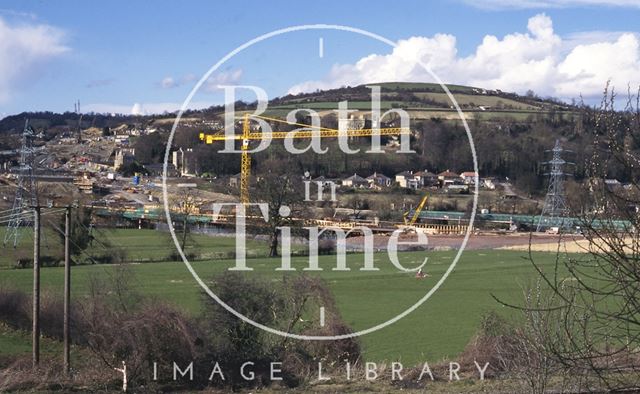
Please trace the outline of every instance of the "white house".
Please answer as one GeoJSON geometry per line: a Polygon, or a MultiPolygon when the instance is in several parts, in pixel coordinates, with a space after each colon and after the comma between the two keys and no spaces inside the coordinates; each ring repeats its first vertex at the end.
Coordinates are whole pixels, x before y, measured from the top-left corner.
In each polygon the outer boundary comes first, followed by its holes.
{"type": "Polygon", "coordinates": [[[405,171],[400,173],[396,174],[395,179],[399,186],[403,188],[418,189],[420,185],[418,180],[412,171],[405,171]]]}
{"type": "Polygon", "coordinates": [[[356,174],[342,180],[342,186],[351,187],[365,187],[369,185],[369,182],[364,178],[356,174]]]}
{"type": "Polygon", "coordinates": [[[477,173],[472,171],[468,171],[466,172],[462,172],[460,175],[461,180],[462,178],[463,183],[468,185],[471,184],[475,184],[475,178],[477,175],[477,173]]]}
{"type": "Polygon", "coordinates": [[[460,182],[460,175],[456,174],[456,173],[449,170],[444,171],[438,174],[438,179],[440,182],[442,187],[446,187],[449,184],[453,184],[459,182],[460,182]]]}

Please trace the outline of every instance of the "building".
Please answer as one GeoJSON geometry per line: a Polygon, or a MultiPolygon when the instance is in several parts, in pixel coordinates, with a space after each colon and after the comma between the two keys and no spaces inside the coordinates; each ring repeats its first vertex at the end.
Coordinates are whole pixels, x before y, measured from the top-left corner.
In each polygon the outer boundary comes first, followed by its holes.
{"type": "Polygon", "coordinates": [[[482,180],[481,184],[487,189],[491,190],[495,190],[496,186],[493,178],[486,178],[482,180]]]}
{"type": "Polygon", "coordinates": [[[356,188],[367,187],[370,183],[364,178],[356,174],[342,180],[341,185],[347,187],[358,187],[356,188]]]}
{"type": "Polygon", "coordinates": [[[131,164],[135,161],[135,148],[123,148],[115,151],[114,166],[114,170],[117,170],[122,167],[131,164]]]}
{"type": "Polygon", "coordinates": [[[604,184],[607,190],[611,192],[612,192],[624,186],[623,185],[622,183],[616,179],[604,179],[604,184]]]}
{"type": "Polygon", "coordinates": [[[338,119],[338,130],[346,130],[363,129],[365,125],[365,121],[363,115],[356,119],[351,114],[348,119],[343,119],[345,118],[338,119]]]}
{"type": "Polygon", "coordinates": [[[229,178],[229,186],[232,187],[239,187],[241,178],[241,174],[239,173],[234,175],[229,178]]]}
{"type": "Polygon", "coordinates": [[[438,184],[438,178],[436,174],[429,171],[425,169],[424,171],[420,171],[415,173],[414,175],[417,179],[420,186],[429,187],[429,186],[433,186],[438,184]]]}
{"type": "Polygon", "coordinates": [[[463,183],[467,185],[471,185],[475,184],[475,179],[477,175],[477,173],[472,171],[468,171],[466,172],[462,172],[460,175],[461,180],[462,178],[463,183]]]}
{"type": "Polygon", "coordinates": [[[405,188],[414,189],[418,189],[420,185],[418,180],[412,171],[404,171],[395,175],[395,180],[401,188],[405,188]]]}
{"type": "Polygon", "coordinates": [[[365,179],[369,182],[369,187],[390,187],[392,183],[392,179],[382,174],[375,172],[374,173],[365,179]]]}
{"type": "Polygon", "coordinates": [[[445,187],[450,184],[454,184],[460,182],[460,175],[447,169],[447,170],[438,174],[438,180],[440,184],[441,187],[445,187]]]}
{"type": "Polygon", "coordinates": [[[311,182],[316,184],[320,184],[324,187],[331,187],[332,183],[337,185],[337,180],[328,178],[323,175],[321,175],[311,180],[311,182]]]}
{"type": "Polygon", "coordinates": [[[186,177],[190,177],[197,176],[199,172],[198,164],[196,155],[192,148],[184,150],[180,148],[172,153],[172,163],[175,168],[178,172],[180,176],[186,177]]]}

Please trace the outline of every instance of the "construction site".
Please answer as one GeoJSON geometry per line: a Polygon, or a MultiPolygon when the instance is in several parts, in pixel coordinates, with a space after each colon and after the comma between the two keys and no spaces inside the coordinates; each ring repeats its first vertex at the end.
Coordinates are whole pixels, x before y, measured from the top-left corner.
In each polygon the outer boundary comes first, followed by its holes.
{"type": "MultiPolygon", "coordinates": [[[[322,128],[317,131],[272,131],[268,134],[252,128],[246,114],[238,123],[241,132],[231,137],[233,142],[240,142],[241,166],[239,175],[228,177],[195,176],[196,160],[191,149],[178,148],[170,157],[164,178],[162,163],[154,171],[149,164],[143,173],[124,174],[118,170],[135,161],[135,152],[128,140],[133,135],[154,133],[153,129],[127,130],[126,138],[120,137],[116,129],[111,136],[104,136],[97,130],[78,128],[73,132],[42,143],[41,138],[26,121],[19,148],[4,154],[17,165],[9,168],[5,160],[4,192],[6,230],[3,244],[17,247],[22,228],[32,226],[32,209],[74,206],[92,209],[91,226],[166,230],[165,206],[169,208],[175,226],[186,226],[197,232],[216,234],[233,234],[235,209],[214,215],[213,204],[239,202],[245,205],[259,202],[261,198],[251,195],[257,180],[251,173],[252,164],[249,152],[251,141],[287,139],[293,140],[323,138],[335,139],[341,132],[336,129],[322,128]],[[172,200],[165,205],[163,199],[163,181],[172,200]]],[[[520,244],[554,242],[554,235],[564,233],[580,235],[580,220],[570,217],[565,197],[564,179],[571,176],[572,164],[563,159],[568,154],[558,140],[548,152],[549,161],[540,163],[548,190],[542,202],[517,195],[508,180],[480,176],[474,171],[457,174],[448,170],[438,174],[425,171],[406,170],[391,177],[375,171],[368,177],[354,175],[343,179],[299,173],[294,181],[304,188],[304,201],[309,205],[301,217],[291,218],[297,227],[316,226],[323,229],[347,230],[349,250],[357,250],[362,244],[362,228],[367,227],[374,236],[376,249],[384,248],[384,238],[400,228],[406,236],[417,231],[431,236],[429,248],[456,248],[467,233],[473,235],[469,247],[476,245],[510,246],[520,244]],[[454,207],[464,207],[464,211],[456,211],[454,207]],[[472,218],[474,200],[476,213],[472,218]]],[[[200,144],[224,145],[229,138],[224,134],[209,134],[200,132],[200,144]]],[[[394,127],[377,130],[381,136],[392,138],[391,142],[411,133],[408,129],[394,127]]],[[[358,128],[345,130],[346,138],[370,137],[373,130],[362,128],[363,122],[358,128]]],[[[276,125],[309,126],[269,117],[261,118],[276,125]]]]}

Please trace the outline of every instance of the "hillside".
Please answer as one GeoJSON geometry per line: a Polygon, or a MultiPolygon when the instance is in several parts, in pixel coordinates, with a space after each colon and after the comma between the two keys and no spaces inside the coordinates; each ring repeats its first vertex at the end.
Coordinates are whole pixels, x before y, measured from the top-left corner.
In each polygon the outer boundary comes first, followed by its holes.
{"type": "MultiPolygon", "coordinates": [[[[497,90],[457,85],[447,85],[460,107],[470,119],[476,118],[486,120],[508,118],[523,121],[532,116],[576,112],[575,107],[555,99],[543,99],[532,93],[526,96],[497,90]]],[[[458,119],[455,107],[440,85],[432,83],[415,83],[392,82],[375,84],[381,87],[381,109],[401,108],[410,113],[414,119],[429,119],[433,118],[450,119],[458,119]]],[[[365,112],[370,110],[370,89],[365,85],[355,86],[281,97],[273,100],[269,108],[272,115],[281,115],[295,108],[309,108],[319,111],[334,111],[339,101],[349,100],[349,108],[365,112]]]]}
{"type": "MultiPolygon", "coordinates": [[[[524,121],[531,116],[574,112],[576,108],[553,99],[543,99],[534,95],[528,96],[488,89],[457,85],[447,85],[457,102],[468,117],[489,120],[496,118],[508,118],[524,121]]],[[[163,128],[171,125],[175,114],[150,115],[144,116],[137,115],[88,113],[83,115],[71,112],[57,113],[48,112],[25,112],[0,119],[0,134],[20,133],[27,117],[35,129],[48,131],[53,133],[77,130],[78,126],[83,129],[94,127],[100,129],[108,128],[112,129],[125,125],[132,127],[143,127],[152,125],[163,128]]],[[[428,83],[413,83],[389,82],[375,84],[381,86],[382,98],[381,109],[400,108],[405,109],[416,119],[457,119],[458,117],[447,95],[438,84],[428,83]]],[[[361,85],[295,95],[287,95],[271,100],[268,113],[275,116],[283,116],[292,109],[301,108],[310,108],[322,112],[336,110],[339,101],[349,100],[349,108],[365,112],[370,111],[370,89],[365,85],[361,85]]],[[[225,109],[221,106],[215,106],[204,110],[187,112],[183,117],[190,117],[192,122],[218,115],[225,109]]]]}
{"type": "MultiPolygon", "coordinates": [[[[575,174],[578,181],[584,175],[583,160],[591,144],[587,131],[594,125],[589,109],[576,107],[551,99],[541,99],[532,93],[525,96],[499,91],[467,86],[452,85],[448,87],[462,108],[472,130],[481,175],[509,178],[519,190],[529,194],[540,193],[544,177],[539,163],[549,160],[545,151],[554,145],[556,139],[560,139],[565,147],[574,151],[575,174]]],[[[331,153],[324,155],[303,154],[290,157],[279,143],[274,143],[268,151],[253,155],[253,162],[257,171],[265,162],[286,160],[291,168],[301,172],[309,170],[312,174],[339,177],[368,172],[373,168],[385,174],[394,174],[408,169],[438,172],[449,170],[460,172],[473,168],[468,138],[464,129],[460,127],[458,114],[439,85],[424,83],[381,83],[382,111],[399,107],[410,113],[412,134],[411,145],[418,155],[410,158],[399,155],[387,155],[376,157],[362,153],[347,157],[339,152],[333,141],[326,141],[325,146],[332,146],[331,153]]],[[[41,143],[55,142],[58,137],[75,136],[79,127],[85,135],[89,129],[95,134],[124,136],[128,146],[135,147],[135,160],[142,165],[157,164],[163,161],[168,134],[176,114],[141,116],[124,115],[88,114],[37,112],[9,116],[0,121],[0,149],[9,149],[19,147],[19,134],[27,117],[36,130],[43,132],[45,138],[41,143]]],[[[226,176],[237,174],[240,168],[239,158],[219,154],[217,145],[203,145],[198,138],[199,132],[219,132],[223,121],[224,106],[215,106],[202,110],[185,112],[173,146],[193,150],[199,173],[226,176]]],[[[292,110],[298,108],[311,108],[321,113],[323,127],[337,128],[336,110],[340,101],[349,100],[349,109],[357,109],[351,115],[369,119],[371,107],[370,88],[363,85],[296,95],[288,95],[271,100],[267,115],[283,118],[292,110]]],[[[255,104],[237,102],[237,114],[255,109],[255,104]]],[[[365,137],[351,143],[365,151],[369,142],[365,137]]],[[[612,173],[612,177],[624,180],[624,174],[612,173]]],[[[395,121],[392,116],[384,119],[390,125],[395,121]]],[[[305,124],[309,119],[300,119],[305,124]]]]}

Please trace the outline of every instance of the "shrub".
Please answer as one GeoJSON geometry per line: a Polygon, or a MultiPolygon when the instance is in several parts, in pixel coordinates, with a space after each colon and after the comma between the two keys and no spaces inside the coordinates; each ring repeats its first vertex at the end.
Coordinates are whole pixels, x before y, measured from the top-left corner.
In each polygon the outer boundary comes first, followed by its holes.
{"type": "Polygon", "coordinates": [[[318,241],[318,254],[321,255],[326,255],[335,254],[336,250],[336,240],[332,239],[323,239],[318,241]]]}
{"type": "MultiPolygon", "coordinates": [[[[72,338],[87,361],[75,367],[73,382],[59,374],[49,375],[54,369],[49,362],[43,368],[43,376],[33,376],[30,366],[19,360],[0,374],[0,389],[26,390],[56,387],[70,390],[74,384],[91,389],[116,389],[119,382],[111,370],[126,362],[130,387],[156,391],[175,391],[179,389],[202,389],[210,385],[233,388],[266,386],[270,384],[270,362],[282,362],[283,384],[297,386],[307,380],[319,361],[340,362],[346,359],[354,362],[360,357],[360,347],[355,339],[336,341],[299,341],[270,334],[231,315],[212,299],[203,297],[203,313],[195,319],[164,303],[140,296],[134,289],[135,279],[126,266],[116,266],[107,277],[90,276],[87,295],[77,300],[72,307],[72,338]],[[194,381],[186,379],[173,381],[172,367],[174,362],[184,368],[194,361],[194,381]],[[240,375],[240,365],[249,360],[255,363],[252,369],[257,377],[254,381],[245,381],[240,375]],[[224,381],[208,381],[212,361],[219,361],[225,377],[224,381]],[[158,381],[151,380],[155,361],[158,368],[158,381]],[[204,375],[198,366],[210,368],[204,375]]],[[[250,279],[235,273],[227,272],[213,279],[217,295],[236,310],[263,324],[283,331],[309,335],[337,335],[352,332],[339,316],[329,289],[321,279],[304,276],[285,278],[279,284],[269,280],[250,279]],[[319,305],[325,306],[325,327],[305,316],[316,316],[319,305]]],[[[24,292],[0,288],[0,318],[16,328],[30,330],[31,300],[24,292]]],[[[41,323],[43,336],[62,339],[62,302],[59,294],[45,293],[42,298],[41,323]]]]}
{"type": "Polygon", "coordinates": [[[490,377],[497,374],[508,372],[512,355],[505,354],[506,344],[512,342],[514,332],[514,328],[503,318],[493,311],[483,314],[478,332],[466,347],[461,357],[461,365],[472,365],[475,360],[481,365],[489,362],[489,367],[486,372],[486,377],[490,377]]]}
{"type": "Polygon", "coordinates": [[[0,287],[0,319],[13,328],[24,329],[28,328],[31,324],[30,307],[31,303],[29,297],[24,292],[8,288],[0,287]]]}
{"type": "MultiPolygon", "coordinates": [[[[109,282],[91,277],[89,296],[76,305],[77,313],[74,317],[75,338],[82,344],[88,347],[109,369],[119,367],[122,361],[126,361],[129,379],[134,385],[150,384],[153,362],[166,366],[175,362],[189,362],[196,358],[196,337],[195,324],[186,316],[176,309],[166,304],[148,299],[142,299],[133,289],[131,272],[125,267],[118,267],[109,282]]],[[[167,373],[159,375],[167,377],[167,373]]]]}
{"type": "MultiPolygon", "coordinates": [[[[306,379],[309,371],[321,360],[341,361],[345,359],[356,360],[360,354],[359,344],[353,339],[342,341],[299,341],[270,334],[233,316],[215,301],[206,296],[201,324],[210,350],[204,355],[205,359],[225,360],[226,369],[233,373],[229,378],[231,385],[236,388],[248,385],[269,385],[269,364],[273,361],[283,361],[283,382],[289,386],[296,386],[306,379]],[[246,382],[239,376],[239,367],[247,360],[255,361],[256,382],[246,382]]],[[[349,333],[350,329],[340,318],[328,288],[320,279],[303,276],[292,278],[283,278],[282,282],[276,283],[272,281],[251,279],[234,272],[226,272],[213,280],[217,296],[233,309],[259,323],[286,332],[310,335],[333,335],[349,333]],[[325,307],[327,317],[325,327],[317,329],[318,321],[304,320],[303,316],[315,315],[320,305],[325,307]]]]}

